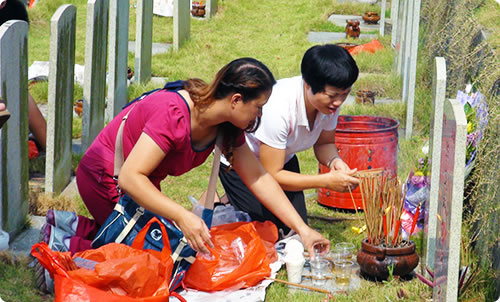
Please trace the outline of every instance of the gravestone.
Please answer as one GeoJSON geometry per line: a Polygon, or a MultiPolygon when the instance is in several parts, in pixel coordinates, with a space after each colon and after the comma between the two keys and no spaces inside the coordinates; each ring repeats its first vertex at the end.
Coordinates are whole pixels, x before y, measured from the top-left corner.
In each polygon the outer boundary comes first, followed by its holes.
{"type": "Polygon", "coordinates": [[[385,20],[386,4],[386,0],[382,0],[381,3],[381,16],[379,24],[380,22],[379,34],[382,36],[384,36],[385,28],[385,20]]]}
{"type": "Polygon", "coordinates": [[[419,29],[420,23],[420,18],[421,0],[413,0],[413,7],[410,14],[412,16],[411,20],[412,20],[410,33],[411,37],[411,42],[406,46],[409,46],[408,70],[407,74],[408,90],[407,99],[403,98],[406,102],[407,109],[406,116],[406,124],[405,135],[407,139],[411,138],[413,129],[414,102],[415,100],[416,74],[417,68],[418,46],[419,29]]]}
{"type": "Polygon", "coordinates": [[[127,103],[127,82],[128,56],[129,0],[110,0],[109,13],[109,63],[108,94],[105,118],[106,122],[110,121],[120,112],[122,107],[127,103]]]}
{"type": "Polygon", "coordinates": [[[89,0],[87,7],[86,38],[85,61],[83,101],[82,138],[82,152],[85,152],[104,126],[106,78],[106,63],[107,49],[108,27],[108,14],[109,4],[108,0],[89,0]]]}
{"type": "MultiPolygon", "coordinates": [[[[432,89],[433,93],[432,102],[431,123],[430,127],[431,131],[429,146],[430,146],[430,159],[437,159],[441,158],[442,129],[444,104],[446,91],[446,63],[444,58],[436,56],[434,66],[433,86],[432,89]]],[[[428,257],[428,255],[434,255],[436,242],[436,230],[439,190],[440,160],[431,160],[431,166],[430,189],[428,209],[427,215],[425,219],[427,227],[427,240],[425,257],[427,266],[434,270],[434,257],[428,257]]]]}
{"type": "MultiPolygon", "coordinates": [[[[174,2],[174,15],[173,38],[174,50],[178,50],[185,42],[189,38],[190,34],[190,1],[176,0],[174,2]]],[[[208,2],[207,5],[208,8],[208,2]]]]}
{"type": "Polygon", "coordinates": [[[28,181],[28,86],[27,78],[28,74],[28,25],[26,21],[12,20],[6,22],[0,26],[0,96],[4,101],[11,115],[10,119],[6,122],[0,131],[0,205],[1,211],[0,228],[10,233],[12,239],[23,227],[27,217],[29,204],[28,181]]]}
{"type": "MultiPolygon", "coordinates": [[[[148,82],[151,78],[152,54],[152,35],[153,13],[153,0],[137,0],[136,23],[135,71],[134,75],[136,83],[144,84],[148,82]]],[[[175,18],[175,11],[174,13],[174,20],[175,18]]]]}
{"type": "Polygon", "coordinates": [[[210,18],[214,16],[215,16],[217,9],[217,4],[218,0],[206,0],[206,15],[209,19],[210,18]]]}
{"type": "Polygon", "coordinates": [[[446,99],[444,103],[443,114],[441,149],[441,157],[433,160],[440,160],[438,197],[436,229],[432,237],[436,238],[435,251],[434,255],[428,255],[428,257],[434,256],[434,276],[433,301],[457,301],[459,276],[460,254],[462,215],[464,187],[464,178],[467,125],[466,117],[462,105],[455,99],[446,99]]]}
{"type": "Polygon", "coordinates": [[[392,24],[391,33],[391,44],[393,48],[395,48],[398,41],[397,42],[397,37],[400,29],[399,22],[400,24],[399,15],[399,9],[401,0],[391,0],[391,26],[392,24]]]}
{"type": "Polygon", "coordinates": [[[397,54],[395,57],[396,62],[395,63],[395,70],[398,75],[402,75],[403,71],[404,60],[405,46],[405,38],[407,26],[407,9],[409,0],[399,0],[400,6],[399,4],[398,17],[398,26],[396,46],[397,54]]]}
{"type": "Polygon", "coordinates": [[[60,194],[69,182],[71,177],[72,159],[72,133],[74,73],[75,52],[76,14],[76,8],[72,5],[61,5],[51,19],[50,54],[50,63],[48,97],[47,130],[47,135],[45,171],[45,192],[60,194]]]}

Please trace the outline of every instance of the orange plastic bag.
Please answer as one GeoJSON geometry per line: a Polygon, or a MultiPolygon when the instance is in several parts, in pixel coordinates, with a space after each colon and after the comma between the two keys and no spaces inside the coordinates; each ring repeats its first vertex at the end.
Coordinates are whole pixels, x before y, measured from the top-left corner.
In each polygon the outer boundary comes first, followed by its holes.
{"type": "Polygon", "coordinates": [[[278,259],[273,245],[278,238],[278,233],[275,225],[267,221],[263,223],[257,222],[238,222],[216,226],[211,229],[211,235],[214,248],[207,247],[211,252],[210,256],[197,255],[196,259],[187,272],[184,281],[186,287],[204,291],[214,291],[244,288],[254,286],[270,274],[271,270],[269,266],[270,262],[278,259]]]}
{"type": "Polygon", "coordinates": [[[32,246],[31,254],[39,260],[43,267],[47,269],[54,279],[55,285],[55,301],[114,301],[118,302],[139,301],[169,301],[169,283],[173,265],[168,237],[163,225],[159,223],[163,233],[164,248],[162,252],[137,249],[143,246],[146,234],[150,225],[158,220],[154,217],[137,236],[132,247],[122,244],[111,243],[94,250],[75,253],[72,258],[69,252],[54,252],[44,243],[38,243],[32,246]],[[76,266],[83,261],[94,265],[94,269],[84,269],[76,266]]]}
{"type": "Polygon", "coordinates": [[[375,53],[376,51],[384,48],[382,44],[377,40],[375,39],[374,38],[371,42],[359,45],[349,49],[349,53],[352,55],[354,55],[360,52],[368,52],[375,53]]]}

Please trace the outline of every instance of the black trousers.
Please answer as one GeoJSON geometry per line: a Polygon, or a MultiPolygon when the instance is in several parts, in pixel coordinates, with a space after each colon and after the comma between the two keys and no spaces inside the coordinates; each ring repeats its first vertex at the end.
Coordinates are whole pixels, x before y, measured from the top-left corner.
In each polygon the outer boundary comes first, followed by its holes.
{"type": "MultiPolygon", "coordinates": [[[[224,188],[229,201],[237,210],[243,211],[249,214],[252,220],[261,221],[269,220],[273,223],[286,234],[290,231],[290,228],[288,227],[263,205],[260,202],[246,186],[234,169],[227,171],[227,166],[221,164],[219,173],[219,177],[224,188]]],[[[307,212],[305,203],[305,199],[303,191],[284,191],[291,203],[306,224],[307,222],[307,212]]],[[[297,157],[295,155],[291,160],[286,163],[283,169],[292,172],[300,173],[300,169],[297,157]]]]}

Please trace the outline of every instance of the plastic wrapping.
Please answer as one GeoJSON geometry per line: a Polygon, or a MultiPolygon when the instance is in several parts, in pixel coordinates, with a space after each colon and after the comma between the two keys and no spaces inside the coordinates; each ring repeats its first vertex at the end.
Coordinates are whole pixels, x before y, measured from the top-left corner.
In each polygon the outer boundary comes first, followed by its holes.
{"type": "Polygon", "coordinates": [[[118,302],[133,301],[168,301],[170,280],[173,264],[165,229],[162,227],[163,236],[167,241],[164,245],[165,249],[160,252],[152,250],[142,250],[137,248],[144,244],[145,234],[149,229],[150,223],[138,235],[132,247],[123,244],[111,243],[98,248],[77,253],[72,258],[69,252],[57,252],[50,250],[46,243],[38,243],[32,246],[31,254],[39,260],[43,267],[47,269],[55,281],[55,301],[114,301],[118,302]]]}
{"type": "MultiPolygon", "coordinates": [[[[229,223],[238,222],[247,222],[252,221],[250,217],[247,212],[239,211],[235,210],[232,205],[226,205],[222,206],[215,206],[212,221],[212,226],[216,226],[229,223]]],[[[188,197],[191,202],[193,206],[192,212],[196,214],[197,216],[201,217],[201,214],[204,208],[194,197],[189,195],[188,197]]]]}
{"type": "Polygon", "coordinates": [[[211,255],[198,254],[195,261],[186,274],[184,281],[186,287],[204,291],[232,290],[254,286],[271,274],[269,264],[277,259],[277,255],[273,245],[279,237],[275,225],[268,221],[263,223],[257,222],[239,222],[221,225],[211,228],[211,234],[214,248],[208,247],[211,255]]]}

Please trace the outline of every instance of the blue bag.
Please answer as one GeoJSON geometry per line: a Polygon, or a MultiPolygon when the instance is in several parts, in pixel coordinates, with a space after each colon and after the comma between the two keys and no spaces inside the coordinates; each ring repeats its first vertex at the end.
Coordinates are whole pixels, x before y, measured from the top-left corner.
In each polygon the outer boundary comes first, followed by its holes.
{"type": "MultiPolygon", "coordinates": [[[[123,194],[112,213],[107,219],[97,234],[92,244],[92,248],[97,248],[103,245],[111,242],[122,243],[130,246],[139,232],[153,217],[157,217],[164,226],[165,226],[172,251],[172,259],[174,264],[170,286],[170,291],[174,290],[179,286],[181,281],[190,265],[194,262],[196,252],[188,244],[181,230],[175,226],[172,222],[145,209],[136,204],[127,194],[123,194]]],[[[153,223],[146,236],[145,243],[143,249],[150,249],[160,251],[163,249],[162,233],[158,223],[153,223]]],[[[211,225],[213,210],[205,209],[202,213],[202,218],[210,229],[211,225]]]]}

